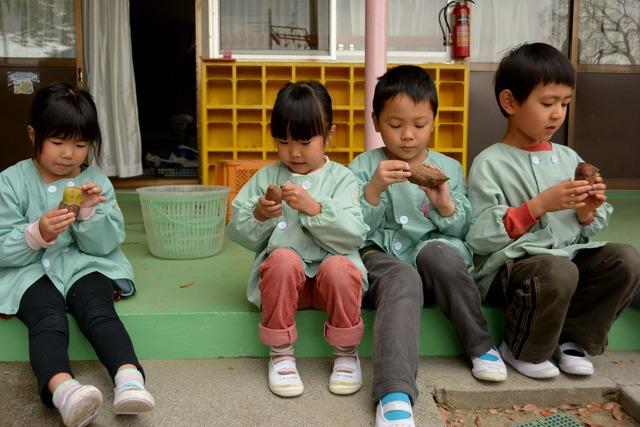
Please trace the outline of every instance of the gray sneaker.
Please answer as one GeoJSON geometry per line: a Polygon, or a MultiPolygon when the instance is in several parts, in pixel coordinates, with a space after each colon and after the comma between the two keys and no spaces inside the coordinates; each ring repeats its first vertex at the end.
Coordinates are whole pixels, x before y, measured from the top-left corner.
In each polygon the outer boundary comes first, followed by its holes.
{"type": "Polygon", "coordinates": [[[94,421],[98,414],[98,411],[102,402],[102,394],[96,387],[89,385],[80,385],[68,393],[59,410],[63,421],[64,425],[68,427],[84,427],[94,421]]]}

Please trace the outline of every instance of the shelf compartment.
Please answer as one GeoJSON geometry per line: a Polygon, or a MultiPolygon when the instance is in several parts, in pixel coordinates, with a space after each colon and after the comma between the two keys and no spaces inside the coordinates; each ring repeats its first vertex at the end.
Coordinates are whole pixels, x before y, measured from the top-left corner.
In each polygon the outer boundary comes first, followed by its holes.
{"type": "Polygon", "coordinates": [[[353,105],[357,107],[364,107],[365,93],[365,85],[364,81],[355,81],[354,84],[354,94],[353,105]]]}
{"type": "Polygon", "coordinates": [[[354,124],[353,129],[353,139],[351,142],[351,146],[354,151],[364,151],[364,143],[365,135],[364,124],[354,124]]]}
{"type": "Polygon", "coordinates": [[[262,105],[262,95],[261,80],[242,80],[237,82],[237,105],[262,105]]]}
{"type": "Polygon", "coordinates": [[[244,122],[255,123],[262,123],[262,109],[255,109],[237,108],[237,122],[240,123],[244,122]]]}
{"type": "Polygon", "coordinates": [[[208,106],[212,106],[231,105],[233,102],[231,82],[224,80],[208,80],[207,83],[207,87],[206,98],[208,106]]]}
{"type": "Polygon", "coordinates": [[[444,108],[444,106],[453,107],[463,107],[464,103],[464,86],[462,83],[450,82],[442,82],[439,86],[439,101],[444,108]]]}
{"type": "Polygon", "coordinates": [[[207,136],[206,141],[208,142],[207,149],[212,150],[226,148],[233,148],[233,127],[231,123],[210,123],[207,127],[207,136]]]}
{"type": "Polygon", "coordinates": [[[236,147],[239,149],[246,149],[257,148],[261,150],[263,145],[262,142],[262,125],[253,123],[238,123],[237,128],[237,142],[236,147]]]}
{"type": "Polygon", "coordinates": [[[292,79],[292,66],[266,66],[266,77],[269,79],[273,79],[291,81],[292,79]]]}
{"type": "Polygon", "coordinates": [[[326,81],[325,86],[329,92],[331,96],[332,100],[334,106],[340,106],[345,107],[350,105],[349,97],[349,81],[326,81]]]}
{"type": "Polygon", "coordinates": [[[266,98],[265,103],[268,107],[272,107],[279,91],[285,84],[289,82],[289,80],[270,80],[266,82],[266,98]]]}
{"type": "Polygon", "coordinates": [[[207,122],[214,123],[231,123],[233,119],[232,114],[232,108],[222,108],[220,109],[209,109],[207,112],[207,122]]]}
{"type": "Polygon", "coordinates": [[[307,80],[321,80],[321,67],[318,66],[314,67],[308,67],[295,67],[295,77],[296,81],[307,80]]]}
{"type": "Polygon", "coordinates": [[[464,121],[464,111],[441,111],[438,113],[438,117],[440,124],[462,124],[464,121]]]}
{"type": "Polygon", "coordinates": [[[349,110],[337,110],[333,111],[333,122],[336,123],[348,123],[350,120],[349,114],[349,110]]]}
{"type": "Polygon", "coordinates": [[[465,73],[464,69],[449,69],[441,68],[440,71],[440,75],[439,80],[442,82],[450,82],[454,81],[463,83],[465,79],[465,73]]]}
{"type": "Polygon", "coordinates": [[[262,78],[262,66],[236,66],[236,79],[256,79],[258,80],[262,78]]]}
{"type": "Polygon", "coordinates": [[[344,152],[330,151],[328,156],[332,161],[346,165],[349,164],[350,160],[350,153],[348,152],[344,152]]]}
{"type": "Polygon", "coordinates": [[[359,81],[364,81],[365,79],[365,68],[362,66],[357,66],[353,68],[354,76],[353,75],[354,80],[359,81]]]}
{"type": "Polygon", "coordinates": [[[351,77],[350,74],[350,68],[347,66],[339,66],[333,67],[328,65],[325,69],[325,77],[324,75],[325,80],[336,80],[336,79],[348,81],[351,77]]]}
{"type": "Polygon", "coordinates": [[[346,123],[336,123],[335,126],[336,126],[335,131],[331,140],[329,147],[336,148],[349,148],[349,125],[346,123]]]}
{"type": "Polygon", "coordinates": [[[438,127],[438,138],[436,150],[437,149],[456,148],[460,149],[463,145],[463,126],[459,124],[443,124],[441,123],[438,127]]]}
{"type": "Polygon", "coordinates": [[[463,154],[460,152],[450,152],[446,150],[441,150],[443,151],[437,150],[436,150],[443,154],[447,155],[447,156],[452,158],[456,160],[461,163],[463,163],[463,154]]]}
{"type": "Polygon", "coordinates": [[[206,78],[231,79],[232,77],[232,65],[218,66],[214,66],[210,65],[206,67],[206,78]]]}

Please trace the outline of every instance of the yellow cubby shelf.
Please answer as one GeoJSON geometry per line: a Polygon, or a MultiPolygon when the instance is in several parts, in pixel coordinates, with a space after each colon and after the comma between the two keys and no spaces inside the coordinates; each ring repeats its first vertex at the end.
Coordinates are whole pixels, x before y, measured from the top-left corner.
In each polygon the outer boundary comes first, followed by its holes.
{"type": "MultiPolygon", "coordinates": [[[[333,120],[337,129],[327,150],[331,159],[346,164],[364,150],[365,124],[365,68],[363,63],[351,62],[346,63],[334,62],[301,61],[297,62],[219,61],[202,59],[201,64],[200,107],[200,170],[202,184],[222,184],[220,177],[229,162],[249,162],[253,168],[277,159],[277,151],[270,134],[270,121],[273,104],[278,92],[288,81],[318,80],[328,89],[333,101],[333,120]]],[[[469,73],[468,66],[463,63],[426,63],[420,65],[432,76],[438,90],[439,108],[434,132],[427,146],[459,160],[466,171],[467,157],[468,100],[469,73]]]]}

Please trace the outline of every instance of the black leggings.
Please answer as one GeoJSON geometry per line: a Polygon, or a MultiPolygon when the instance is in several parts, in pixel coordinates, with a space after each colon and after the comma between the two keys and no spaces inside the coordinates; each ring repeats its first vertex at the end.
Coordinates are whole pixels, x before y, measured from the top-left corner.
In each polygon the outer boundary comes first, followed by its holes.
{"type": "MultiPolygon", "coordinates": [[[[69,333],[65,307],[65,299],[47,276],[43,276],[27,289],[20,302],[20,306],[16,315],[29,329],[29,346],[30,362],[37,379],[38,387],[42,401],[48,406],[52,406],[52,396],[48,389],[48,382],[56,373],[68,373],[72,375],[68,353],[69,333]]],[[[66,296],[66,306],[77,321],[81,331],[91,344],[100,360],[106,368],[113,380],[119,367],[126,364],[133,364],[143,373],[130,338],[115,310],[113,296],[113,282],[101,273],[93,272],[81,278],[72,285],[66,296]]]]}

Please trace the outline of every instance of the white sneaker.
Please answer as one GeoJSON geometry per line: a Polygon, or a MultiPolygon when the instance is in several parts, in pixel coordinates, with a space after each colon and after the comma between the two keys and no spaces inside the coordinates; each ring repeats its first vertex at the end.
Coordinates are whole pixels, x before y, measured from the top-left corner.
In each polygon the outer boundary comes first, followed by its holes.
{"type": "Polygon", "coordinates": [[[411,405],[402,401],[392,401],[383,406],[381,402],[378,403],[376,411],[375,427],[415,427],[414,419],[411,405]],[[398,410],[408,412],[411,417],[399,420],[389,420],[385,418],[384,414],[394,410],[398,410]]]}
{"type": "Polygon", "coordinates": [[[275,394],[282,397],[293,397],[301,395],[305,389],[297,370],[295,359],[286,358],[275,363],[271,359],[269,362],[269,389],[275,394]]]}
{"type": "Polygon", "coordinates": [[[68,392],[59,410],[62,418],[64,425],[68,427],[83,427],[94,421],[98,414],[99,408],[102,402],[102,394],[96,387],[89,385],[79,385],[78,387],[68,392]]]}
{"type": "Polygon", "coordinates": [[[471,359],[473,366],[472,371],[472,375],[477,379],[486,381],[499,382],[505,381],[507,378],[507,369],[497,350],[493,346],[489,351],[471,359]]]}
{"type": "Polygon", "coordinates": [[[359,357],[336,357],[334,360],[333,370],[329,380],[329,389],[333,394],[344,395],[352,394],[360,390],[362,386],[362,372],[359,357]]]}
{"type": "Polygon", "coordinates": [[[572,342],[566,342],[556,347],[554,354],[554,358],[558,361],[558,365],[561,370],[566,373],[576,375],[581,375],[588,376],[594,374],[594,367],[592,363],[589,359],[585,351],[578,345],[572,342]]]}
{"type": "Polygon", "coordinates": [[[146,389],[137,387],[123,387],[114,389],[113,409],[116,414],[129,415],[134,415],[151,411],[155,406],[155,402],[153,397],[146,389]]]}
{"type": "Polygon", "coordinates": [[[557,377],[560,373],[557,367],[549,361],[545,361],[540,363],[532,363],[516,359],[511,351],[504,341],[502,343],[499,350],[505,362],[507,363],[520,373],[531,378],[540,379],[545,379],[557,377]]]}

